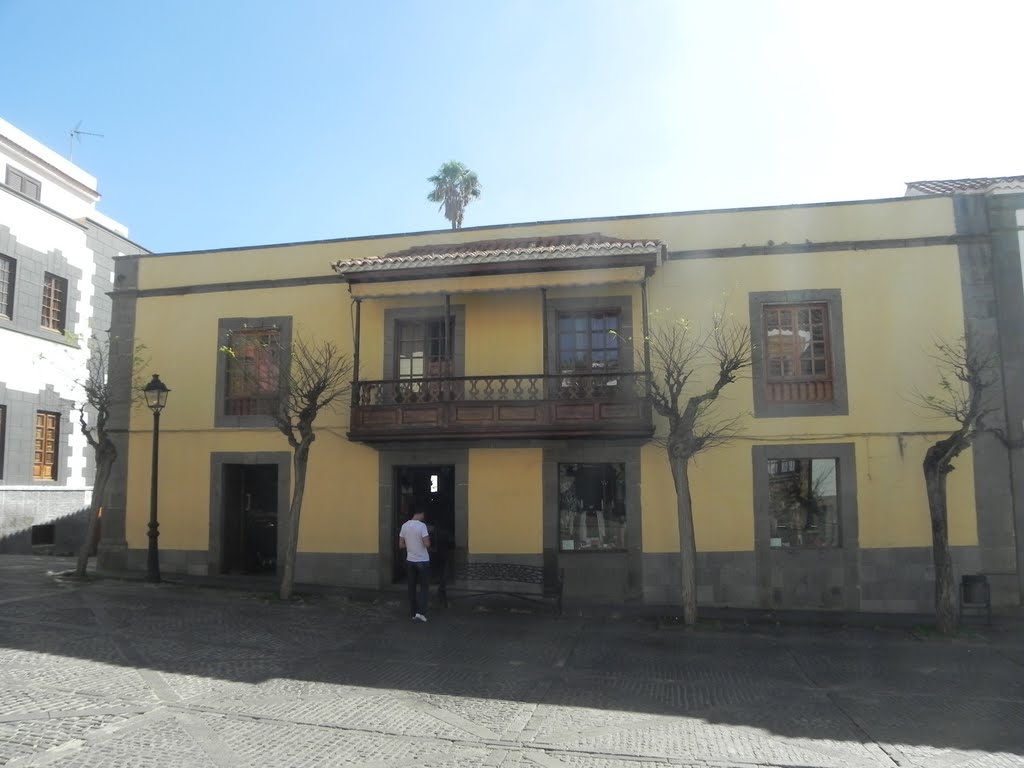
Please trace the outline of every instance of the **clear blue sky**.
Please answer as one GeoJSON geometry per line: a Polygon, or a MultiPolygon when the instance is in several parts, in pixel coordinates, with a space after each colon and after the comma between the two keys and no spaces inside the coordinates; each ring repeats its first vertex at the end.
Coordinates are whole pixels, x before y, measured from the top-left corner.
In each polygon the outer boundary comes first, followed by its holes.
{"type": "Polygon", "coordinates": [[[1024,1],[922,2],[607,0],[399,0],[378,2],[330,0],[90,0],[0,0],[5,65],[0,72],[0,116],[65,155],[72,127],[105,135],[75,145],[74,161],[99,178],[102,211],[129,226],[134,240],[158,252],[446,228],[447,222],[427,198],[429,177],[445,160],[458,159],[479,173],[484,195],[467,209],[465,226],[638,213],[902,196],[906,180],[1024,174],[1024,130],[1020,44],[1024,28],[1024,1]]]}

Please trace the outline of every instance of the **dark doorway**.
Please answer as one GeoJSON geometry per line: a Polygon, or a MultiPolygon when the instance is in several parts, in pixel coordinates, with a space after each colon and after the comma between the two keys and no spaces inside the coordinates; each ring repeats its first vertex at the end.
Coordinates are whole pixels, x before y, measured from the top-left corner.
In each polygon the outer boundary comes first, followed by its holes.
{"type": "Polygon", "coordinates": [[[221,563],[221,573],[275,573],[277,564],[278,482],[278,469],[276,465],[225,464],[223,481],[224,497],[221,563]]]}
{"type": "Polygon", "coordinates": [[[403,523],[411,518],[414,509],[423,509],[425,513],[424,521],[431,535],[431,562],[434,579],[439,578],[452,558],[456,547],[455,526],[455,467],[451,465],[426,465],[422,466],[396,466],[394,472],[395,500],[393,506],[395,510],[392,541],[392,582],[405,581],[404,551],[398,548],[398,532],[403,523]]]}

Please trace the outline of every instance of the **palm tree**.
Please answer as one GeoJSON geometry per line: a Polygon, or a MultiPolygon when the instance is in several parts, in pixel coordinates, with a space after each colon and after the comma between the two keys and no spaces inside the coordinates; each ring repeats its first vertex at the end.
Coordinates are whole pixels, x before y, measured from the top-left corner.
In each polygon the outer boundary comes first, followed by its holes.
{"type": "Polygon", "coordinates": [[[461,228],[465,209],[472,200],[479,198],[481,191],[480,183],[475,173],[459,162],[453,160],[443,164],[436,175],[429,177],[428,181],[434,185],[434,189],[428,196],[428,200],[440,204],[439,209],[444,211],[445,218],[450,221],[453,230],[461,228]]]}

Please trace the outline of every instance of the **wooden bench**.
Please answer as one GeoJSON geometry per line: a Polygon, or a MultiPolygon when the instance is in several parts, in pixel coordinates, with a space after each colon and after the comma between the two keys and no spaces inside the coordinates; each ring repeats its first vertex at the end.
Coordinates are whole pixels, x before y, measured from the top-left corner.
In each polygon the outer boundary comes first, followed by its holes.
{"type": "Polygon", "coordinates": [[[442,606],[447,607],[449,602],[449,592],[453,593],[450,599],[491,595],[504,595],[531,602],[553,601],[558,615],[562,615],[562,595],[565,570],[560,570],[553,584],[545,580],[545,569],[540,566],[513,563],[473,562],[456,564],[454,571],[454,584],[447,583],[446,575],[442,572],[437,593],[442,606]],[[472,585],[481,582],[499,582],[514,586],[510,590],[497,585],[493,588],[472,585]],[[534,589],[520,589],[519,585],[532,585],[534,589]]]}

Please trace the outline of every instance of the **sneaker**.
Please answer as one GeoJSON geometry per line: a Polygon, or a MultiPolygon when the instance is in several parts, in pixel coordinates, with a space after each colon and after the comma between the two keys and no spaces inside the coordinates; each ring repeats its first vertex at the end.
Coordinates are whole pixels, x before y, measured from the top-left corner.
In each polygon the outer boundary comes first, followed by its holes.
{"type": "Polygon", "coordinates": [[[426,616],[422,614],[418,613],[413,617],[415,621],[416,620],[424,623],[428,621],[426,616]]]}

